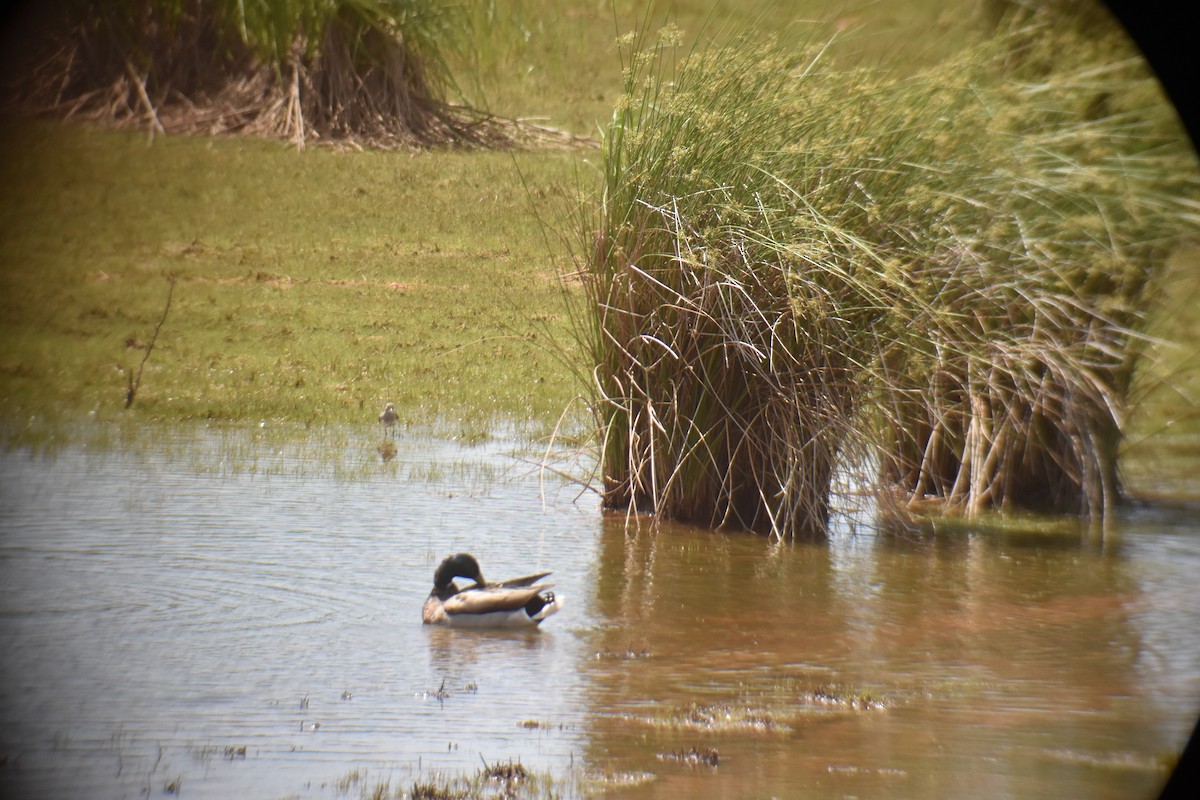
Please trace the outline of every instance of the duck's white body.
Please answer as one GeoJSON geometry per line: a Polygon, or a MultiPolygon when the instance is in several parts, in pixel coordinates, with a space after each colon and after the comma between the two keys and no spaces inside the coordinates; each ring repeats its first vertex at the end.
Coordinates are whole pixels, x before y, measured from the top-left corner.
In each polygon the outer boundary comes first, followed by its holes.
{"type": "Polygon", "coordinates": [[[549,590],[551,585],[538,583],[548,572],[491,584],[484,580],[475,559],[468,554],[461,553],[443,560],[435,572],[434,587],[423,606],[422,617],[424,623],[461,627],[488,628],[536,628],[545,619],[562,609],[562,600],[549,590]],[[452,580],[456,577],[470,579],[476,584],[461,591],[452,580]]]}
{"type": "Polygon", "coordinates": [[[562,606],[561,598],[548,590],[549,584],[539,584],[520,590],[509,590],[486,588],[468,588],[443,601],[431,596],[423,610],[423,621],[432,624],[442,624],[454,627],[503,628],[536,628],[543,620],[559,611],[562,606]],[[540,598],[541,608],[531,613],[527,605],[535,598],[540,598]]]}

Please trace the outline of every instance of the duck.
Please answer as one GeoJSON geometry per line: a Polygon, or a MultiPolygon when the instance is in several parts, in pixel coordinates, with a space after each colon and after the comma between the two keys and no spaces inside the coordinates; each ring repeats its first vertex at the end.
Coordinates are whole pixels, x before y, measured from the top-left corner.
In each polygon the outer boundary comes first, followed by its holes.
{"type": "Polygon", "coordinates": [[[455,627],[537,628],[541,622],[562,609],[562,600],[550,590],[550,584],[538,583],[552,573],[543,572],[498,582],[489,582],[484,579],[477,560],[470,553],[459,553],[445,558],[435,570],[433,588],[425,602],[422,611],[422,623],[455,627]],[[460,590],[454,581],[456,577],[474,581],[473,585],[460,590]]]}

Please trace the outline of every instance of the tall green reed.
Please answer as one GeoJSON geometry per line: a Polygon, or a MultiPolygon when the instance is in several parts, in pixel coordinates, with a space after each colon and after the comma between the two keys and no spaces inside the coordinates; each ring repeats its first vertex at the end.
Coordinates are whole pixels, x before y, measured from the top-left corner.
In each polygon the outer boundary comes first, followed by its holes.
{"type": "Polygon", "coordinates": [[[822,533],[828,519],[830,482],[839,461],[873,458],[880,464],[878,489],[909,507],[926,500],[971,512],[1015,506],[1100,514],[1118,497],[1117,462],[1124,407],[1144,339],[1138,328],[1154,295],[1158,267],[1186,228],[1186,208],[1177,197],[1195,189],[1195,164],[1137,59],[1101,57],[1103,42],[1068,40],[1082,33],[1027,25],[968,51],[959,61],[900,80],[868,70],[838,70],[826,56],[830,42],[764,43],[745,36],[704,44],[680,59],[673,28],[624,38],[624,92],[602,142],[602,189],[579,223],[579,259],[589,311],[583,336],[592,357],[606,506],[789,536],[822,533]]]}
{"type": "Polygon", "coordinates": [[[829,515],[829,486],[840,452],[856,444],[856,415],[876,346],[875,331],[889,306],[880,244],[861,235],[879,213],[863,184],[864,171],[846,154],[847,144],[869,160],[870,178],[882,186],[903,177],[887,144],[902,133],[908,114],[887,117],[863,113],[882,86],[868,71],[836,73],[822,63],[827,42],[814,40],[801,49],[739,37],[677,59],[678,32],[667,26],[651,42],[646,31],[626,39],[625,92],[603,139],[604,183],[594,216],[581,223],[584,285],[592,313],[586,337],[594,360],[606,506],[699,522],[768,531],[781,536],[821,534],[829,515]]]}
{"type": "Polygon", "coordinates": [[[885,434],[881,481],[911,507],[929,500],[969,512],[1015,507],[1102,517],[1122,496],[1118,461],[1133,378],[1145,348],[1144,321],[1162,289],[1158,281],[1170,251],[1196,229],[1187,220],[1186,198],[1196,192],[1195,159],[1150,73],[1128,44],[1111,35],[1056,25],[1043,17],[1010,30],[946,69],[944,100],[944,112],[953,119],[934,170],[913,213],[921,233],[901,255],[912,300],[896,325],[918,333],[889,351],[879,378],[885,434]]]}

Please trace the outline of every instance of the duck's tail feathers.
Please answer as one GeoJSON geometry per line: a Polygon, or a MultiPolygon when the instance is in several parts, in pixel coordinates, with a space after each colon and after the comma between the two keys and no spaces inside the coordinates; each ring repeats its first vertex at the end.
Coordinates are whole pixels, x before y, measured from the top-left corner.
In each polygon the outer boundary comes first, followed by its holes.
{"type": "Polygon", "coordinates": [[[548,617],[560,611],[563,605],[563,598],[552,591],[546,591],[540,596],[546,601],[538,611],[530,614],[530,618],[534,621],[539,623],[548,617]]]}

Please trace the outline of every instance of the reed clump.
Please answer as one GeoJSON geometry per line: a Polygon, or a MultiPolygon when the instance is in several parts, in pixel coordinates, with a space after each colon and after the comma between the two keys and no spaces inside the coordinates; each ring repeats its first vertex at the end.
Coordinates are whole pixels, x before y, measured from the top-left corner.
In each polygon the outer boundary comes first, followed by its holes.
{"type": "MultiPolygon", "coordinates": [[[[869,385],[862,380],[876,349],[874,331],[888,307],[880,287],[878,246],[860,237],[864,228],[889,225],[865,205],[858,166],[842,154],[847,141],[876,150],[871,141],[901,134],[887,120],[860,112],[881,87],[867,72],[834,75],[820,67],[821,43],[799,50],[739,38],[719,47],[694,51],[684,64],[677,63],[678,32],[667,27],[652,42],[643,34],[626,39],[625,93],[603,140],[603,190],[593,215],[581,219],[583,280],[591,312],[584,336],[594,360],[606,506],[699,523],[787,534],[823,532],[829,513],[829,487],[840,453],[854,443],[858,406],[869,385]]],[[[873,173],[885,184],[896,175],[885,152],[873,173]]]]}
{"type": "Polygon", "coordinates": [[[625,93],[604,136],[602,189],[578,225],[580,271],[589,308],[581,331],[593,359],[605,506],[708,525],[767,531],[780,536],[821,535],[828,524],[831,480],[839,464],[875,459],[878,491],[907,507],[921,501],[970,512],[1015,506],[1102,514],[1118,497],[1117,459],[1126,402],[1144,337],[1139,328],[1154,297],[1161,263],[1189,227],[1186,195],[1195,191],[1195,162],[1149,73],[1131,49],[1113,62],[1109,41],[1029,20],[934,70],[903,78],[831,65],[828,42],[764,44],[745,38],[703,45],[678,60],[676,30],[625,39],[625,93]]]}
{"type": "Polygon", "coordinates": [[[63,118],[82,119],[155,133],[220,134],[236,133],[286,139],[301,145],[313,141],[348,141],[382,147],[409,147],[441,144],[490,145],[508,142],[515,133],[511,126],[447,100],[456,85],[448,65],[450,56],[469,48],[469,16],[462,6],[423,0],[276,0],[260,3],[189,0],[128,0],[116,3],[87,0],[64,0],[57,12],[46,15],[47,35],[11,91],[11,105],[22,111],[63,118]]]}
{"type": "Polygon", "coordinates": [[[1122,498],[1119,458],[1133,381],[1146,348],[1145,323],[1163,288],[1159,280],[1168,256],[1196,228],[1188,198],[1196,198],[1195,158],[1147,67],[1114,28],[1082,31],[1043,14],[999,36],[954,69],[976,93],[954,90],[944,105],[953,120],[939,158],[913,207],[920,234],[898,254],[909,300],[895,317],[897,335],[881,361],[882,488],[897,492],[906,509],[929,504],[967,513],[1014,508],[1102,517],[1122,498]]]}

